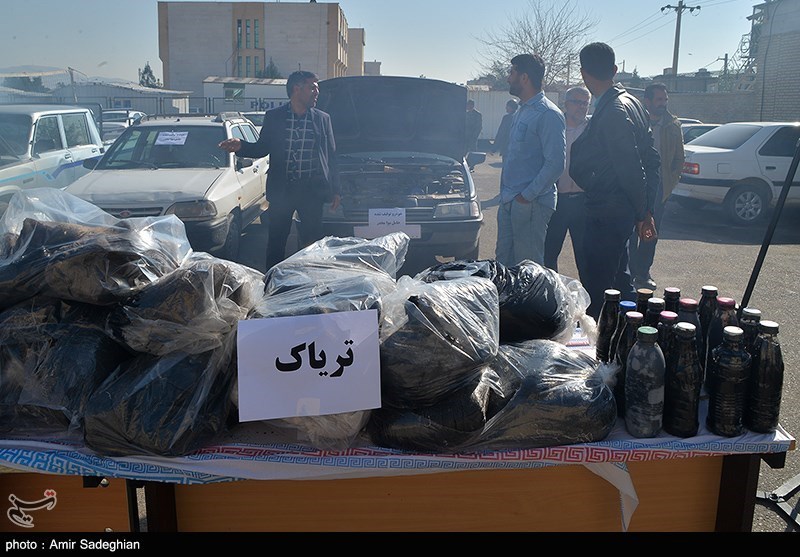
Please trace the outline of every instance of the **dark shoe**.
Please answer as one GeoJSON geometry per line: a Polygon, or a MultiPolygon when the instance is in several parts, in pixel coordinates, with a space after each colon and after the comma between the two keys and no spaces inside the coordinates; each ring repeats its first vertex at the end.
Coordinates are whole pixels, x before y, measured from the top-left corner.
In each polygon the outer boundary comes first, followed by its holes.
{"type": "Polygon", "coordinates": [[[656,282],[651,278],[649,278],[641,282],[642,286],[642,287],[650,289],[654,291],[656,290],[657,286],[656,282]]]}

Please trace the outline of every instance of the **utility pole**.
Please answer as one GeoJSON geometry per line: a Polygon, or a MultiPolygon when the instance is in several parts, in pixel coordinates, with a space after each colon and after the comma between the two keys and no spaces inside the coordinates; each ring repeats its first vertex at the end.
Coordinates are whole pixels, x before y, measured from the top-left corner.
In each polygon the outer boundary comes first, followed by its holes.
{"type": "Polygon", "coordinates": [[[666,10],[675,10],[677,14],[675,38],[674,45],[673,62],[672,67],[673,79],[677,79],[678,63],[678,59],[680,39],[681,24],[682,14],[684,10],[688,10],[691,13],[702,8],[699,6],[695,6],[691,7],[684,5],[683,0],[679,0],[678,5],[676,6],[668,5],[661,8],[662,13],[666,10]]]}

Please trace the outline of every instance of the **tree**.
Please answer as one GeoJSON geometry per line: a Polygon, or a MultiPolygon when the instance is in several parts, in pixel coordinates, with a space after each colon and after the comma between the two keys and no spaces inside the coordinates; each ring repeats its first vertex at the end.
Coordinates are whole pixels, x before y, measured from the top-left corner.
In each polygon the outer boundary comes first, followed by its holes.
{"type": "Polygon", "coordinates": [[[10,88],[24,91],[46,93],[51,90],[44,86],[41,77],[35,77],[15,76],[13,77],[6,77],[3,81],[3,85],[10,88]]]}
{"type": "Polygon", "coordinates": [[[540,55],[545,63],[546,67],[543,85],[545,89],[557,82],[575,82],[579,67],[578,54],[586,42],[587,33],[597,25],[597,21],[584,13],[578,11],[574,0],[568,0],[558,3],[541,0],[528,0],[527,7],[523,12],[513,15],[506,26],[497,31],[489,31],[477,40],[483,45],[481,49],[482,67],[483,72],[504,83],[508,74],[507,70],[512,58],[520,53],[534,53],[540,55]]]}
{"type": "Polygon", "coordinates": [[[280,71],[271,56],[268,64],[263,71],[261,70],[255,73],[257,78],[276,79],[284,79],[280,71]]]}
{"type": "Polygon", "coordinates": [[[162,88],[162,83],[155,76],[153,71],[150,66],[149,61],[147,61],[143,69],[138,69],[139,81],[139,85],[150,88],[162,88]]]}

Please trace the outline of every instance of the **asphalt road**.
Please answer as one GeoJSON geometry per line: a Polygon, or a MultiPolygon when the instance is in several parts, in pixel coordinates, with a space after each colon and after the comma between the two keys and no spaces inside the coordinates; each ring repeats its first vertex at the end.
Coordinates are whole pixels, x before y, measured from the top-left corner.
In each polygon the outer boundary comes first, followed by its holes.
{"type": "MultiPolygon", "coordinates": [[[[731,226],[720,208],[686,209],[673,202],[668,202],[653,267],[651,271],[660,293],[667,286],[679,286],[683,296],[699,298],[703,285],[716,285],[721,295],[731,297],[741,303],[752,279],[754,286],[747,305],[761,309],[763,318],[779,322],[780,328],[779,337],[785,362],[785,378],[780,416],[781,425],[796,439],[800,430],[800,323],[797,318],[800,311],[800,272],[800,209],[783,209],[771,239],[766,241],[770,220],[750,228],[731,226]],[[755,272],[759,260],[763,261],[759,271],[755,272]]],[[[477,166],[473,174],[484,211],[485,223],[481,232],[480,258],[493,260],[496,237],[497,200],[501,162],[498,156],[489,154],[486,163],[477,166]]],[[[794,520],[800,520],[800,489],[787,501],[794,518],[788,517],[777,511],[776,505],[758,500],[756,505],[752,532],[800,532],[794,520]]],[[[757,490],[770,494],[796,477],[800,479],[800,450],[787,452],[784,468],[772,469],[762,462],[757,490]]],[[[239,262],[264,271],[266,233],[261,226],[251,226],[245,233],[239,262]]],[[[559,259],[559,272],[563,275],[578,278],[571,246],[568,238],[559,259]]]]}

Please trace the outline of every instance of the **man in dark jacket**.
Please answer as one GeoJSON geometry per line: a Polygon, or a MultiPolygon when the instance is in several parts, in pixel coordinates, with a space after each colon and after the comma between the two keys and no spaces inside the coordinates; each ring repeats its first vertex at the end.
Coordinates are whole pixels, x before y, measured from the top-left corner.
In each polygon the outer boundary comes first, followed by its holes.
{"type": "Polygon", "coordinates": [[[493,150],[499,153],[502,158],[505,154],[509,143],[510,133],[513,117],[519,107],[518,102],[514,99],[510,99],[506,104],[506,113],[502,118],[493,143],[493,150]]]}
{"type": "Polygon", "coordinates": [[[584,240],[585,267],[580,274],[580,279],[592,300],[586,313],[595,318],[599,317],[606,289],[615,288],[621,291],[624,299],[636,299],[628,265],[627,242],[635,226],[642,241],[654,241],[657,236],[653,216],[659,181],[660,157],[655,149],[647,112],[638,100],[613,80],[617,70],[613,48],[603,43],[591,43],[580,51],[581,72],[585,83],[596,102],[595,109],[586,130],[573,144],[571,150],[570,175],[585,193],[587,216],[584,240]]]}
{"type": "Polygon", "coordinates": [[[284,259],[286,244],[291,228],[293,213],[297,210],[300,220],[300,243],[304,247],[322,238],[322,210],[325,203],[330,201],[332,212],[340,203],[339,188],[335,167],[335,143],[330,116],[315,107],[319,93],[318,77],[311,72],[298,71],[291,74],[287,81],[288,104],[266,112],[258,141],[253,144],[234,138],[220,142],[220,148],[239,156],[256,158],[270,155],[266,196],[270,204],[267,213],[269,225],[266,267],[267,270],[284,259]]]}

